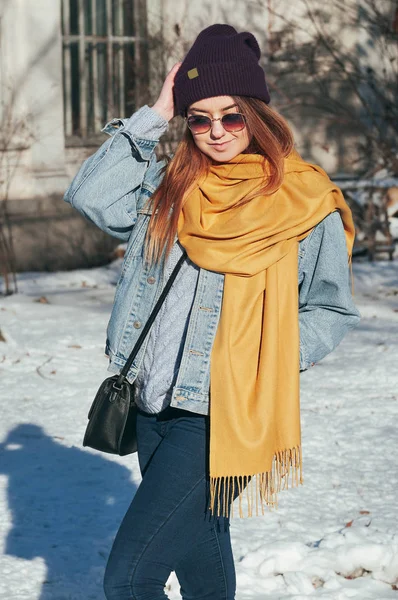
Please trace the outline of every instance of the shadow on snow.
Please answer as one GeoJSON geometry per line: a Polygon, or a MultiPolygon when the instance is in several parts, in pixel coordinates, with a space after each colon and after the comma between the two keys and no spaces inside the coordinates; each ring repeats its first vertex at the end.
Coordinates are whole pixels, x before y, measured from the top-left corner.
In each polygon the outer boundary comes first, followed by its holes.
{"type": "Polygon", "coordinates": [[[12,517],[12,524],[5,546],[5,554],[28,560],[40,557],[45,561],[47,572],[39,600],[85,600],[103,597],[102,588],[103,572],[115,533],[136,491],[136,485],[130,481],[130,472],[127,468],[96,454],[74,447],[70,448],[62,445],[46,434],[41,427],[31,424],[21,424],[14,428],[0,446],[0,473],[8,476],[8,504],[12,517]]]}

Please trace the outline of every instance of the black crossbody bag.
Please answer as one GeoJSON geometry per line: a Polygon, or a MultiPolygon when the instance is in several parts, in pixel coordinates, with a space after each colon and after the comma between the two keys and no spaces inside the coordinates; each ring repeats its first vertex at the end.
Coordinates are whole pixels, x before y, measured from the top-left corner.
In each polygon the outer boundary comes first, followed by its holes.
{"type": "Polygon", "coordinates": [[[121,372],[104,380],[97,392],[88,414],[89,421],[84,435],[83,446],[88,446],[100,451],[123,456],[137,451],[136,427],[137,407],[133,398],[133,384],[129,383],[126,377],[129,370],[165,299],[177,275],[186,256],[185,250],[174,268],[134,347],[121,372]]]}

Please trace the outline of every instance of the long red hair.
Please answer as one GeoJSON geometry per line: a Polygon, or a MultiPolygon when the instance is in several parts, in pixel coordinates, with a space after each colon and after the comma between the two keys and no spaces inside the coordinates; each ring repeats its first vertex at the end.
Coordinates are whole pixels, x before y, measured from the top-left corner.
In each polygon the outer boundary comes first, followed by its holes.
{"type": "MultiPolygon", "coordinates": [[[[198,149],[190,131],[187,127],[173,157],[165,167],[163,179],[149,201],[152,205],[152,212],[148,226],[145,243],[145,256],[148,263],[159,262],[163,253],[167,256],[171,250],[177,230],[178,218],[186,191],[201,177],[206,174],[212,162],[211,158],[198,149]]],[[[251,142],[246,151],[264,156],[264,185],[255,195],[268,195],[277,190],[282,183],[284,174],[283,167],[284,158],[292,151],[294,142],[292,133],[284,118],[262,101],[255,98],[239,96],[232,96],[240,111],[245,115],[248,132],[251,142]],[[265,170],[267,161],[270,170],[265,170]]],[[[240,203],[250,202],[253,195],[241,199],[240,203]]]]}

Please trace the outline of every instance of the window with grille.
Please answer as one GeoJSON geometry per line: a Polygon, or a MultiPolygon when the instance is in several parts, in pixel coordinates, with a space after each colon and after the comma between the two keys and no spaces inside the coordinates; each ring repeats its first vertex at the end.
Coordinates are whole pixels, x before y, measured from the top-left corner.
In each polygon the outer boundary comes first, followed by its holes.
{"type": "Polygon", "coordinates": [[[145,101],[148,80],[146,18],[145,0],[62,0],[63,70],[65,130],[67,142],[82,144],[98,141],[98,136],[103,125],[112,118],[129,116],[145,101]]]}

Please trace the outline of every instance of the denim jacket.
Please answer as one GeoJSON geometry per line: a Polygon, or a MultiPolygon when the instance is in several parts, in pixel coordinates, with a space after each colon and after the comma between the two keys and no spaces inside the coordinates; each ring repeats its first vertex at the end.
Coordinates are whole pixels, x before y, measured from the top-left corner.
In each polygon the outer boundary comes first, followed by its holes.
{"type": "MultiPolygon", "coordinates": [[[[103,130],[111,136],[96,152],[84,162],[65,194],[64,199],[88,219],[109,234],[128,243],[119,280],[116,288],[113,308],[107,330],[106,353],[109,357],[109,371],[115,373],[120,371],[131,351],[164,285],[163,262],[148,267],[143,260],[143,244],[151,211],[144,205],[160,183],[164,162],[157,160],[154,151],[160,137],[168,129],[168,123],[152,108],[144,106],[128,119],[114,119],[103,130]]],[[[333,212],[322,221],[299,244],[298,272],[299,288],[300,371],[304,371],[330,353],[359,321],[360,315],[352,300],[345,236],[339,212],[333,212]]],[[[206,414],[208,408],[210,381],[210,357],[220,315],[223,294],[224,274],[200,269],[194,301],[190,316],[178,375],[171,399],[171,406],[206,414]]],[[[128,373],[129,382],[134,382],[147,347],[145,341],[128,373]]]]}

